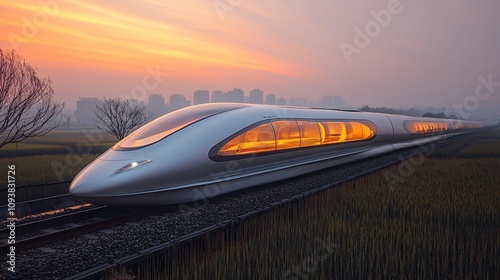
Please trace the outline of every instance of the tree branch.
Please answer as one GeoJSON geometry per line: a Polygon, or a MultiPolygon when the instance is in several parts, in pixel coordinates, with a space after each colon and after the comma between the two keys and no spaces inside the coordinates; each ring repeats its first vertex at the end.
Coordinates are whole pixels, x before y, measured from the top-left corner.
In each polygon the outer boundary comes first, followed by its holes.
{"type": "Polygon", "coordinates": [[[36,70],[22,59],[15,51],[5,52],[0,49],[0,148],[9,143],[15,143],[23,141],[28,138],[44,135],[52,130],[65,124],[70,119],[61,114],[64,108],[64,104],[55,103],[52,99],[54,92],[52,88],[50,79],[41,79],[37,77],[36,70]]]}

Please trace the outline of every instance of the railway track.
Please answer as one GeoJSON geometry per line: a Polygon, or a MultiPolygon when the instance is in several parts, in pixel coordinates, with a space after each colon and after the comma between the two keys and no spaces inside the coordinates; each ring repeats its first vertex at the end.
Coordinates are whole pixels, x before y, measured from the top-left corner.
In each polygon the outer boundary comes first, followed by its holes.
{"type": "MultiPolygon", "coordinates": [[[[42,214],[47,213],[53,213],[62,212],[66,209],[70,209],[73,207],[79,207],[90,204],[81,201],[74,197],[72,197],[68,194],[59,195],[53,196],[32,200],[20,202],[16,203],[16,216],[23,219],[28,218],[42,214]]],[[[8,205],[0,205],[0,220],[6,220],[8,211],[7,212],[8,205]]]]}
{"type": "MultiPolygon", "coordinates": [[[[17,252],[46,245],[59,240],[81,235],[103,229],[111,227],[151,215],[151,211],[140,211],[140,209],[127,210],[121,209],[110,209],[104,206],[88,209],[81,211],[58,216],[23,224],[16,226],[16,240],[15,247],[17,252]]],[[[7,254],[11,245],[6,243],[0,244],[0,254],[7,254]]],[[[9,232],[9,228],[6,227],[0,230],[0,236],[7,239],[9,232]]]]}

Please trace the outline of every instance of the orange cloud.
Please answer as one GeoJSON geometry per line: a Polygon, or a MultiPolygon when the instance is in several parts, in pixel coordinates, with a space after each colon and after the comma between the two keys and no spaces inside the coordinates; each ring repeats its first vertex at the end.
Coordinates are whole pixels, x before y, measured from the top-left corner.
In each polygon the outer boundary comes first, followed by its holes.
{"type": "MultiPolygon", "coordinates": [[[[61,5],[51,11],[40,7],[38,2],[32,1],[31,3],[1,2],[2,9],[7,8],[11,17],[0,19],[0,24],[7,27],[8,34],[15,34],[14,38],[22,42],[22,55],[49,63],[59,62],[71,65],[117,69],[124,71],[134,71],[139,68],[160,62],[184,71],[198,67],[203,68],[216,67],[238,71],[238,69],[262,71],[287,76],[294,76],[294,68],[276,58],[253,51],[244,46],[228,44],[227,38],[219,38],[210,32],[199,32],[185,27],[186,23],[190,26],[203,26],[205,21],[212,16],[191,17],[189,23],[181,22],[174,15],[170,21],[167,8],[165,18],[153,18],[134,11],[134,7],[114,8],[88,1],[74,0],[61,5]],[[23,31],[26,27],[26,18],[37,30],[35,36],[24,36],[23,31]],[[36,13],[46,16],[46,23],[41,26],[32,20],[36,13]]],[[[218,35],[225,28],[219,26],[218,35]]],[[[157,1],[148,4],[158,5],[157,1]]],[[[228,25],[227,29],[235,27],[228,25]]]]}

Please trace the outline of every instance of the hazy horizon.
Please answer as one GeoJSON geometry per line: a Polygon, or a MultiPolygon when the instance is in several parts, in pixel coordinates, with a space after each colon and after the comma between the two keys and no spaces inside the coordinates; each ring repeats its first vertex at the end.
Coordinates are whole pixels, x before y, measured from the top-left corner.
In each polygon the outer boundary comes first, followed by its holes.
{"type": "Polygon", "coordinates": [[[151,0],[103,3],[96,1],[30,1],[19,3],[0,0],[2,12],[0,49],[14,49],[38,70],[39,76],[52,78],[56,100],[64,102],[72,109],[78,97],[137,97],[161,94],[166,98],[179,92],[192,101],[193,92],[199,89],[228,91],[233,88],[242,88],[246,94],[255,87],[282,98],[300,97],[316,101],[327,95],[341,95],[348,106],[427,107],[464,107],[474,114],[494,114],[500,107],[500,57],[497,52],[500,46],[499,19],[500,2],[491,0],[481,2],[482,6],[464,0],[433,3],[412,1],[317,1],[313,3],[281,1],[168,1],[151,0]]]}

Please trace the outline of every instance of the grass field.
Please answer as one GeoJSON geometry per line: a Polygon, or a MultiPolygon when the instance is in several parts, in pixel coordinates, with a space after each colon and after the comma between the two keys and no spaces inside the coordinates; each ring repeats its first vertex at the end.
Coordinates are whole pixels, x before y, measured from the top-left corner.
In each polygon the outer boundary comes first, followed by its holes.
{"type": "MultiPolygon", "coordinates": [[[[57,184],[45,186],[21,187],[28,185],[38,185],[42,183],[51,183],[67,181],[73,179],[79,171],[96,158],[99,154],[67,155],[40,155],[0,159],[0,169],[3,174],[7,174],[7,165],[16,165],[16,186],[19,186],[16,190],[16,201],[19,202],[68,193],[68,184],[57,184]]],[[[0,205],[6,204],[7,196],[4,192],[0,194],[0,205]]],[[[0,181],[3,186],[7,186],[6,183],[7,176],[3,176],[0,181]]]]}
{"type": "Polygon", "coordinates": [[[73,150],[78,152],[79,147],[88,153],[87,150],[91,149],[90,153],[100,153],[106,150],[117,142],[118,140],[113,136],[97,130],[55,130],[43,136],[33,138],[29,138],[20,143],[13,143],[5,145],[0,151],[0,159],[24,156],[55,154],[66,154],[73,150]]]}
{"type": "Polygon", "coordinates": [[[0,159],[0,165],[4,167],[11,164],[15,164],[17,177],[16,181],[18,186],[39,184],[70,180],[84,167],[98,156],[97,154],[87,154],[79,155],[75,154],[69,155],[59,155],[40,155],[0,159]]]}
{"type": "MultiPolygon", "coordinates": [[[[5,189],[7,180],[7,165],[15,165],[16,173],[16,186],[35,185],[58,182],[72,179],[82,169],[99,155],[108,149],[117,142],[116,137],[95,130],[91,131],[83,130],[55,130],[44,136],[29,139],[21,143],[5,145],[0,151],[0,172],[5,175],[0,177],[0,189],[5,189]]],[[[54,185],[50,186],[45,186],[25,188],[19,188],[16,192],[16,201],[19,202],[53,195],[64,194],[68,192],[67,186],[63,185],[54,185]]],[[[0,205],[5,204],[7,197],[0,192],[0,205]]]]}
{"type": "Polygon", "coordinates": [[[236,231],[229,232],[225,231],[202,240],[177,248],[172,257],[161,256],[145,261],[137,266],[125,268],[120,275],[137,276],[137,279],[500,279],[500,152],[499,148],[500,128],[465,137],[453,145],[440,148],[418,165],[410,176],[405,176],[396,184],[389,184],[386,174],[400,174],[399,164],[330,189],[294,204],[285,206],[247,221],[236,231]]]}

